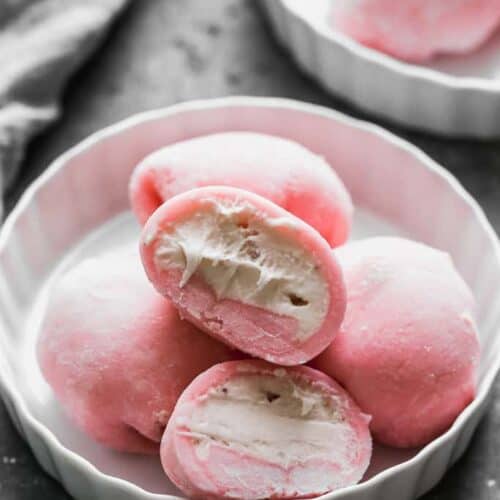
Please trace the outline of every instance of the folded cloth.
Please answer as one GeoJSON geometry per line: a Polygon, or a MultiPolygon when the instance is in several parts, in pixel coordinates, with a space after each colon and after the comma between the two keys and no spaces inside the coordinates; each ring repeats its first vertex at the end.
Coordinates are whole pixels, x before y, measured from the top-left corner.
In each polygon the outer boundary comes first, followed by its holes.
{"type": "MultiPolygon", "coordinates": [[[[58,99],[64,84],[70,75],[98,45],[111,21],[129,0],[0,0],[0,196],[10,186],[17,172],[28,139],[57,118],[59,111],[58,99]]],[[[0,199],[0,219],[2,212],[2,204],[0,199]]]]}

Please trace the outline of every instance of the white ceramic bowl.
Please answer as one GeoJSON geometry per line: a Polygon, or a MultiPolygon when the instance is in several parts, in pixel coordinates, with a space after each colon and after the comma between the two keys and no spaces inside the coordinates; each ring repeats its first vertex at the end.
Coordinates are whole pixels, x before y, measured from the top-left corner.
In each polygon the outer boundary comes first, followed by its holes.
{"type": "Polygon", "coordinates": [[[414,147],[377,127],[320,107],[276,99],[231,98],[185,104],[138,115],[98,132],[57,159],[26,192],[2,228],[0,237],[0,389],[13,421],[33,450],[42,467],[61,482],[72,495],[79,499],[108,500],[112,498],[143,500],[166,499],[178,493],[162,473],[158,460],[115,453],[103,448],[77,431],[63,414],[41,376],[35,358],[34,347],[40,320],[51,283],[61,270],[84,257],[137,238],[139,229],[128,209],[127,186],[129,176],[135,164],[152,150],[175,141],[209,133],[230,130],[252,130],[286,137],[297,141],[323,156],[334,166],[352,194],[357,209],[353,237],[381,234],[404,234],[448,251],[474,292],[479,304],[479,325],[483,350],[478,397],[457,419],[450,430],[421,450],[400,451],[378,447],[363,483],[325,496],[330,499],[372,500],[384,498],[412,499],[431,488],[465,449],[487,403],[492,383],[500,364],[498,327],[500,320],[500,255],[496,237],[480,208],[451,175],[414,147]]]}
{"type": "Polygon", "coordinates": [[[260,0],[278,39],[285,46],[302,69],[316,79],[328,90],[369,112],[408,127],[454,136],[466,136],[480,138],[500,137],[500,31],[488,42],[476,52],[463,56],[441,57],[425,65],[409,64],[363,46],[328,26],[328,11],[337,0],[260,0]]]}

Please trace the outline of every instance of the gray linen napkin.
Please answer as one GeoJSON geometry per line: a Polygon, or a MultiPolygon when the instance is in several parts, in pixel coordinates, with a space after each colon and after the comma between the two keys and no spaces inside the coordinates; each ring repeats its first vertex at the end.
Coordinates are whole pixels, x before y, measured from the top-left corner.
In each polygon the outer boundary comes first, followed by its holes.
{"type": "MultiPolygon", "coordinates": [[[[0,0],[0,196],[11,184],[16,174],[29,138],[56,119],[59,113],[58,99],[64,84],[71,74],[97,46],[110,23],[129,0],[0,0]]],[[[0,198],[0,220],[3,212],[3,204],[0,198]]]]}

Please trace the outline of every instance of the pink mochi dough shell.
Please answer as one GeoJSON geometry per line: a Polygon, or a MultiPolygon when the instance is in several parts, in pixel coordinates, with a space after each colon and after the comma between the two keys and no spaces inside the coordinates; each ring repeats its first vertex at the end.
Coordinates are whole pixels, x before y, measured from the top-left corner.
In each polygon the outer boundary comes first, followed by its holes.
{"type": "MultiPolygon", "coordinates": [[[[363,414],[349,394],[336,382],[325,374],[306,366],[300,366],[283,368],[258,360],[227,361],[216,365],[197,377],[184,392],[177,403],[162,440],[160,454],[164,471],[176,486],[191,498],[205,500],[228,498],[255,499],[272,498],[310,498],[357,483],[362,477],[370,462],[372,450],[371,436],[368,427],[369,417],[363,414]],[[211,437],[207,448],[200,452],[196,449],[200,442],[200,436],[189,427],[195,412],[215,392],[217,398],[231,397],[231,390],[225,387],[233,380],[242,378],[248,380],[260,376],[290,380],[303,390],[310,390],[320,394],[323,402],[336,408],[337,428],[333,441],[331,435],[325,434],[324,446],[330,446],[331,455],[318,457],[308,453],[284,465],[273,461],[257,452],[237,448],[238,438],[235,447],[223,440],[211,437]]],[[[273,393],[271,398],[256,403],[260,408],[264,405],[272,406],[281,394],[273,393]]],[[[301,419],[306,423],[309,419],[310,402],[306,396],[301,419]]],[[[259,442],[266,430],[258,427],[266,423],[252,422],[256,424],[255,437],[259,442]]],[[[306,439],[307,430],[299,431],[293,439],[306,439]]],[[[249,429],[242,429],[240,440],[249,436],[249,429]]],[[[235,420],[232,432],[238,433],[238,426],[242,423],[235,420]]],[[[284,419],[276,425],[286,426],[288,422],[284,419]]],[[[286,452],[287,446],[277,451],[286,452]]],[[[224,404],[231,405],[230,399],[224,404]]],[[[235,394],[236,399],[242,395],[235,394]]]]}
{"type": "Polygon", "coordinates": [[[179,395],[195,376],[216,363],[235,358],[236,354],[225,346],[201,332],[193,325],[181,319],[173,305],[155,291],[145,276],[136,249],[123,248],[82,262],[70,270],[58,281],[53,289],[37,345],[37,354],[42,373],[69,417],[77,426],[97,441],[116,450],[137,453],[157,453],[162,434],[179,395]]]}
{"type": "Polygon", "coordinates": [[[321,352],[331,342],[341,323],[345,309],[346,293],[340,268],[328,245],[313,228],[273,203],[255,194],[234,188],[220,187],[208,187],[191,190],[171,198],[156,210],[143,228],[140,246],[143,264],[149,279],[160,293],[173,301],[183,317],[214,337],[239,350],[270,362],[285,365],[292,365],[305,363],[321,352]],[[239,223],[250,231],[255,223],[272,224],[272,230],[278,236],[299,246],[311,257],[326,283],[328,304],[325,316],[316,330],[309,332],[308,339],[297,339],[297,320],[289,316],[278,314],[271,310],[228,298],[218,298],[198,271],[181,287],[182,271],[175,267],[158,263],[156,256],[162,237],[171,233],[176,224],[188,220],[193,220],[218,203],[226,203],[245,208],[239,223]]]}
{"type": "Polygon", "coordinates": [[[137,166],[131,178],[129,192],[132,208],[141,224],[145,223],[154,210],[171,197],[193,188],[218,185],[234,187],[251,191],[272,201],[314,227],[333,247],[346,242],[350,231],[353,208],[350,195],[337,175],[327,162],[298,143],[282,138],[250,132],[229,132],[205,136],[176,143],[152,153],[137,166]]]}
{"type": "Polygon", "coordinates": [[[351,243],[335,251],[344,272],[348,294],[346,314],[340,330],[332,344],[312,362],[312,366],[327,373],[343,384],[364,411],[372,415],[371,430],[375,439],[381,443],[397,447],[416,447],[424,445],[444,432],[461,412],[474,399],[480,347],[474,319],[475,302],[471,291],[455,269],[449,255],[419,243],[398,238],[380,237],[351,243]]]}
{"type": "Polygon", "coordinates": [[[484,43],[500,25],[500,0],[456,0],[452,1],[418,0],[395,1],[391,0],[351,0],[334,7],[331,20],[333,27],[358,41],[362,44],[404,60],[419,62],[424,62],[439,54],[463,54],[474,51],[484,43]]]}

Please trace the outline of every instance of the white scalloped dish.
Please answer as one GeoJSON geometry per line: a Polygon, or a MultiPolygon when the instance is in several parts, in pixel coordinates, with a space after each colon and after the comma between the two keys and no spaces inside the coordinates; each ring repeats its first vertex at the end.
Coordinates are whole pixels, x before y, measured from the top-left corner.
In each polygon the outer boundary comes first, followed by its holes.
{"type": "Polygon", "coordinates": [[[431,488],[465,449],[486,406],[491,387],[500,363],[500,299],[495,292],[500,288],[500,253],[496,236],[480,208],[451,175],[414,147],[375,126],[354,120],[324,108],[278,99],[231,98],[219,100],[195,102],[138,115],[98,132],[63,155],[27,190],[0,231],[0,389],[14,422],[31,447],[43,468],[59,480],[76,499],[107,500],[111,498],[151,500],[170,499],[179,494],[162,473],[159,460],[111,452],[82,435],[61,412],[41,376],[35,359],[34,346],[39,324],[51,282],[62,269],[84,258],[137,237],[139,229],[128,210],[127,182],[134,165],[145,155],[163,145],[198,135],[227,130],[250,130],[291,138],[324,156],[335,168],[352,194],[356,207],[354,238],[379,234],[402,234],[446,250],[452,255],[458,268],[473,290],[479,305],[479,326],[483,352],[477,398],[458,418],[446,433],[422,449],[402,451],[376,447],[372,464],[362,483],[325,496],[329,499],[372,500],[383,498],[412,499],[431,488]]]}
{"type": "Polygon", "coordinates": [[[328,21],[330,10],[336,0],[315,0],[311,3],[300,0],[261,0],[277,38],[289,51],[300,67],[317,80],[329,91],[344,98],[361,109],[408,127],[447,135],[486,138],[500,137],[500,29],[481,48],[469,54],[441,56],[423,65],[410,64],[361,45],[355,41],[330,27],[328,21]]]}

